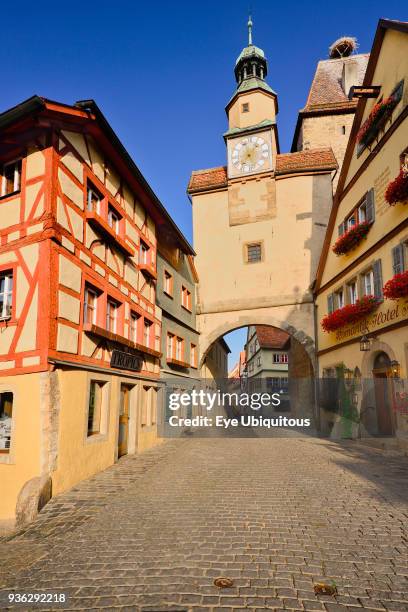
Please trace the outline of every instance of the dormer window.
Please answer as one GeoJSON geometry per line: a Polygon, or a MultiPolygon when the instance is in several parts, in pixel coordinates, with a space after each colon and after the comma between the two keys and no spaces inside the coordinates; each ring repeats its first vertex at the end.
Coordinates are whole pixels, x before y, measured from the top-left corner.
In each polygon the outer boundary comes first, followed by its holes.
{"type": "Polygon", "coordinates": [[[91,212],[95,212],[100,215],[101,213],[101,204],[103,197],[101,194],[92,183],[88,181],[87,188],[87,209],[91,212]]]}
{"type": "Polygon", "coordinates": [[[20,159],[4,164],[2,170],[1,196],[6,196],[19,191],[21,188],[21,174],[22,160],[20,159]]]}

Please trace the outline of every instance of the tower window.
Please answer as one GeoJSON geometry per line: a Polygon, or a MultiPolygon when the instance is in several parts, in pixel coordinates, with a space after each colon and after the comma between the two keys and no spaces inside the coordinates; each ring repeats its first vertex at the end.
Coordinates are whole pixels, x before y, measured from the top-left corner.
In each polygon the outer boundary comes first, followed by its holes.
{"type": "Polygon", "coordinates": [[[253,263],[262,261],[262,243],[260,242],[258,243],[251,243],[246,245],[246,259],[247,263],[253,263]]]}
{"type": "Polygon", "coordinates": [[[344,125],[342,126],[341,127],[341,134],[344,135],[346,134],[346,126],[344,125]]]}
{"type": "Polygon", "coordinates": [[[242,106],[242,112],[244,113],[249,112],[249,103],[243,103],[242,106]]]}

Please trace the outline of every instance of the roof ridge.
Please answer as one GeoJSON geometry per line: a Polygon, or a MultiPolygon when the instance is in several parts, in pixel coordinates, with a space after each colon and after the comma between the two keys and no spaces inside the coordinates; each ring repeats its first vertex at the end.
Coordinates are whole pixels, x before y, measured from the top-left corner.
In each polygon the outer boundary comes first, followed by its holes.
{"type": "Polygon", "coordinates": [[[204,172],[209,172],[214,170],[227,169],[227,165],[222,165],[213,167],[209,168],[206,168],[202,169],[194,170],[190,173],[195,174],[196,174],[204,172]]]}

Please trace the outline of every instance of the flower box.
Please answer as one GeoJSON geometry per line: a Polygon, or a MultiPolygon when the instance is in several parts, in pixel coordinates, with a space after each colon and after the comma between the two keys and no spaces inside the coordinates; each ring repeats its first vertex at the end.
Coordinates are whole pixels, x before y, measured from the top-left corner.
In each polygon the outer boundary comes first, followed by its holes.
{"type": "Polygon", "coordinates": [[[375,310],[379,306],[379,301],[375,296],[369,295],[371,296],[364,296],[353,304],[349,304],[327,315],[322,319],[321,324],[324,331],[330,333],[348,324],[354,323],[360,320],[375,310]]]}
{"type": "Polygon", "coordinates": [[[403,169],[401,169],[399,174],[394,180],[389,183],[385,193],[385,198],[389,205],[393,206],[399,202],[408,203],[408,174],[404,173],[403,169]]]}
{"type": "Polygon", "coordinates": [[[391,115],[393,110],[399,101],[397,96],[392,95],[379,103],[375,104],[369,115],[357,134],[357,143],[365,147],[369,147],[375,139],[378,133],[384,126],[391,115]]]}
{"type": "Polygon", "coordinates": [[[385,285],[383,290],[385,298],[393,300],[397,300],[403,297],[408,297],[408,270],[402,273],[395,274],[393,278],[388,281],[385,285]]]}
{"type": "Polygon", "coordinates": [[[352,227],[339,237],[335,243],[332,250],[336,255],[340,255],[345,254],[352,250],[366,237],[371,226],[372,222],[365,221],[357,224],[352,227]]]}

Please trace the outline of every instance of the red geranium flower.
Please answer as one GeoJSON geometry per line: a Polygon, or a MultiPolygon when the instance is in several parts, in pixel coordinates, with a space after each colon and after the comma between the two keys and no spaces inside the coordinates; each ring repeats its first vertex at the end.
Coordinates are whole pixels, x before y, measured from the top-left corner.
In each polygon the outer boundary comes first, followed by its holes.
{"type": "Polygon", "coordinates": [[[397,274],[385,284],[384,289],[384,297],[392,300],[396,300],[400,298],[408,296],[408,270],[402,273],[397,274]]]}
{"type": "Polygon", "coordinates": [[[379,300],[374,296],[370,295],[371,296],[364,296],[353,304],[349,304],[332,312],[324,317],[321,322],[322,327],[325,332],[332,332],[348,324],[357,322],[375,310],[379,304],[379,300]]]}
{"type": "Polygon", "coordinates": [[[374,105],[369,115],[357,134],[356,138],[358,143],[368,144],[370,130],[375,131],[377,125],[379,125],[382,119],[390,115],[397,102],[394,97],[391,96],[386,99],[374,105]]]}
{"type": "Polygon", "coordinates": [[[333,247],[333,252],[337,255],[345,254],[355,248],[367,234],[371,226],[371,222],[364,221],[353,226],[338,238],[333,247]]]}
{"type": "Polygon", "coordinates": [[[401,202],[408,199],[408,175],[404,175],[402,168],[399,174],[394,180],[389,183],[385,193],[385,198],[387,202],[391,205],[395,205],[397,202],[401,202]]]}

